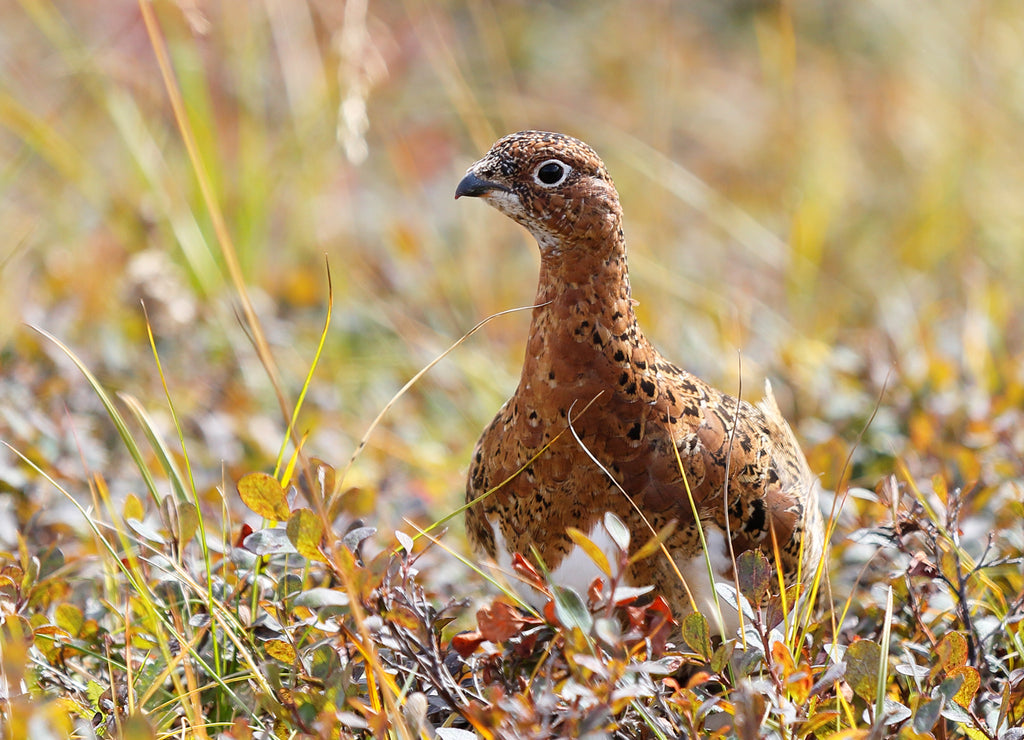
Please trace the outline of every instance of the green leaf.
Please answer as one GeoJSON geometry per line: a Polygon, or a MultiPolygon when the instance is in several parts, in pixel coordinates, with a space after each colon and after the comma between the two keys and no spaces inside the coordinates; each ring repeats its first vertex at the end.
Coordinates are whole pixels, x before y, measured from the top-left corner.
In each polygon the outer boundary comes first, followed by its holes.
{"type": "Polygon", "coordinates": [[[129,519],[125,522],[131,530],[140,536],[152,542],[165,544],[167,540],[161,533],[147,522],[133,519],[129,519]]]}
{"type": "MultiPolygon", "coordinates": [[[[395,536],[401,546],[409,556],[413,554],[414,543],[413,538],[400,530],[395,530],[395,536]]],[[[355,552],[354,548],[352,552],[355,552]]]]}
{"type": "Polygon", "coordinates": [[[311,676],[326,683],[339,681],[338,675],[342,668],[341,660],[335,649],[330,644],[321,644],[310,653],[304,653],[303,662],[309,666],[309,671],[311,676]]]}
{"type": "Polygon", "coordinates": [[[342,539],[342,543],[350,552],[355,553],[363,541],[374,535],[378,530],[374,527],[362,526],[364,527],[357,527],[346,532],[342,539]]]}
{"type": "Polygon", "coordinates": [[[771,590],[772,570],[770,563],[763,553],[757,550],[750,550],[740,554],[736,564],[737,568],[736,573],[740,591],[744,596],[754,604],[760,604],[771,590]]]}
{"type": "Polygon", "coordinates": [[[972,721],[970,714],[964,710],[965,709],[953,701],[943,706],[941,713],[944,718],[949,720],[966,726],[965,729],[971,725],[972,721]]]}
{"type": "Polygon", "coordinates": [[[608,646],[614,647],[619,645],[622,637],[622,631],[619,622],[615,619],[603,617],[598,617],[594,623],[594,635],[608,646]]]}
{"type": "Polygon", "coordinates": [[[163,525],[178,543],[184,544],[191,540],[198,528],[199,522],[199,516],[195,505],[190,502],[177,502],[173,495],[165,495],[160,503],[160,514],[163,525]]]}
{"type": "Polygon", "coordinates": [[[721,673],[728,664],[735,647],[735,642],[730,640],[720,645],[715,651],[710,661],[709,667],[713,673],[721,673]]]}
{"type": "Polygon", "coordinates": [[[960,691],[964,680],[960,674],[946,679],[933,691],[933,696],[941,697],[947,703],[953,700],[954,696],[960,691]]]}
{"type": "Polygon", "coordinates": [[[333,607],[343,607],[349,605],[349,596],[344,592],[339,590],[323,587],[316,587],[302,592],[295,597],[294,602],[295,606],[302,606],[310,608],[333,607]]]}
{"type": "Polygon", "coordinates": [[[478,736],[476,733],[461,729],[455,728],[439,727],[435,729],[435,734],[439,740],[477,740],[478,736]]]}
{"type": "Polygon", "coordinates": [[[883,724],[890,725],[901,723],[910,718],[913,714],[911,710],[901,703],[886,696],[883,701],[883,724]]]}
{"type": "Polygon", "coordinates": [[[845,658],[847,665],[846,679],[850,686],[857,695],[869,702],[874,702],[876,695],[876,689],[882,652],[878,644],[868,640],[861,640],[849,646],[846,652],[845,658]]]}
{"type": "Polygon", "coordinates": [[[755,617],[754,609],[746,598],[741,598],[734,587],[732,583],[721,581],[715,581],[714,588],[719,600],[723,601],[737,611],[742,610],[744,617],[748,620],[753,621],[755,617]]]}
{"type": "Polygon", "coordinates": [[[285,490],[277,479],[270,475],[262,472],[253,472],[242,477],[238,482],[237,487],[243,503],[255,513],[267,519],[278,521],[283,521],[289,519],[290,511],[287,502],[285,490]]]}
{"type": "Polygon", "coordinates": [[[275,527],[256,531],[246,537],[243,544],[246,550],[261,556],[279,554],[297,554],[297,549],[291,541],[283,527],[275,527]]]}
{"type": "Polygon", "coordinates": [[[93,679],[90,679],[87,684],[86,691],[86,695],[94,708],[98,706],[98,701],[106,692],[106,687],[93,679]]]}
{"type": "Polygon", "coordinates": [[[914,715],[912,725],[914,730],[919,733],[929,732],[938,720],[940,716],[943,704],[942,700],[935,699],[927,701],[920,705],[914,715]]]}
{"type": "Polygon", "coordinates": [[[589,634],[593,623],[593,618],[580,595],[573,588],[561,586],[553,586],[553,591],[555,615],[561,624],[568,629],[578,628],[584,635],[589,634]]]}
{"type": "Polygon", "coordinates": [[[708,622],[706,618],[699,612],[692,612],[684,618],[682,626],[682,637],[687,646],[707,661],[712,655],[708,622]]]}

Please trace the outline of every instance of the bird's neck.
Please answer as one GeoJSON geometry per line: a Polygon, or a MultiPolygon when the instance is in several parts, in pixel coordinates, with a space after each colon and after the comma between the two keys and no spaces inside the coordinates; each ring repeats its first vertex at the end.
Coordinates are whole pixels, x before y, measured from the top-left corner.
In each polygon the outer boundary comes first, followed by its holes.
{"type": "Polygon", "coordinates": [[[552,387],[552,383],[572,385],[590,380],[604,382],[621,374],[623,363],[621,348],[625,345],[645,350],[649,345],[637,323],[630,291],[624,241],[617,227],[611,238],[595,244],[573,243],[573,254],[563,251],[557,254],[543,251],[536,304],[533,313],[520,390],[545,386],[552,387]]]}
{"type": "Polygon", "coordinates": [[[595,257],[574,255],[568,260],[547,255],[542,256],[534,313],[534,323],[552,314],[562,318],[564,328],[570,325],[574,316],[589,317],[600,320],[607,326],[635,324],[625,251],[621,249],[605,255],[595,257]]]}

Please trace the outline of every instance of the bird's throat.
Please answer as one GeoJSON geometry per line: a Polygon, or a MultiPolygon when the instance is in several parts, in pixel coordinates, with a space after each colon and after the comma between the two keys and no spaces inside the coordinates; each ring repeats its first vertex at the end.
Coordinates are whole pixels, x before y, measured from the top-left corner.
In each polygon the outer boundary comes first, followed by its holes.
{"type": "Polygon", "coordinates": [[[581,397],[613,382],[627,369],[638,348],[649,346],[637,323],[630,291],[624,246],[585,258],[576,255],[570,260],[542,260],[536,303],[532,318],[519,392],[524,395],[533,392],[555,393],[581,397]]]}

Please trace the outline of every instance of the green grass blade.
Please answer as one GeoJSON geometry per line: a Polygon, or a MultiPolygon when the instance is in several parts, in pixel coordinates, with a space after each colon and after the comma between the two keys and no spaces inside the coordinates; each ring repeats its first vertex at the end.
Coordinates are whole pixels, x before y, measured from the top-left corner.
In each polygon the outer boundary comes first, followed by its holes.
{"type": "Polygon", "coordinates": [[[113,400],[100,382],[73,350],[56,337],[40,327],[32,326],[34,330],[45,337],[60,349],[75,365],[83,375],[100,400],[111,420],[114,424],[121,439],[136,465],[155,504],[159,505],[161,497],[155,481],[144,460],[139,446],[133,437],[124,418],[117,409],[113,400]]]}

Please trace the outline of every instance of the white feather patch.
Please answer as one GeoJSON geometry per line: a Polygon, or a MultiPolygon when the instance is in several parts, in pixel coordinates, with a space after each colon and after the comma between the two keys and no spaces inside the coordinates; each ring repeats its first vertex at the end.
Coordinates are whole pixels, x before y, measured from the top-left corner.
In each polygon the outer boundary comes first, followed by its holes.
{"type": "MultiPolygon", "coordinates": [[[[692,595],[697,608],[707,619],[711,629],[731,636],[738,629],[739,621],[736,610],[720,598],[716,607],[714,587],[708,577],[708,565],[702,552],[690,558],[676,557],[676,563],[692,595]]],[[[567,556],[551,571],[551,583],[572,588],[585,599],[588,590],[595,578],[609,579],[579,546],[574,546],[567,556]]],[[[709,558],[716,582],[734,583],[726,575],[732,569],[724,534],[715,528],[706,528],[705,533],[709,558]]],[[[614,569],[618,561],[619,549],[599,520],[587,535],[594,542],[614,569]]],[[[512,555],[498,525],[491,520],[497,555],[497,567],[506,574],[512,574],[512,555]]],[[[520,595],[536,609],[543,608],[546,598],[535,589],[523,589],[520,595]]],[[[680,619],[684,614],[676,614],[680,619]]]]}
{"type": "MultiPolygon", "coordinates": [[[[607,584],[608,578],[587,554],[579,546],[574,546],[571,550],[551,572],[550,580],[552,584],[571,588],[585,598],[588,590],[595,578],[602,578],[607,584]]],[[[615,573],[619,557],[619,549],[599,520],[587,535],[605,556],[615,573]]],[[[498,525],[491,520],[497,554],[496,563],[501,571],[512,574],[512,555],[498,525]]],[[[543,608],[546,599],[541,593],[533,589],[528,589],[529,593],[519,593],[525,600],[537,609],[543,608]]]]}
{"type": "Polygon", "coordinates": [[[739,622],[737,611],[722,599],[718,599],[717,607],[713,583],[708,578],[708,560],[716,582],[734,583],[726,576],[732,568],[724,532],[707,526],[704,531],[708,557],[702,552],[689,559],[676,558],[676,562],[693,598],[698,611],[704,615],[713,631],[718,631],[727,636],[732,636],[738,628],[739,622]]]}

